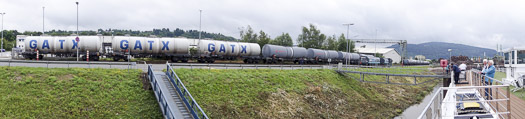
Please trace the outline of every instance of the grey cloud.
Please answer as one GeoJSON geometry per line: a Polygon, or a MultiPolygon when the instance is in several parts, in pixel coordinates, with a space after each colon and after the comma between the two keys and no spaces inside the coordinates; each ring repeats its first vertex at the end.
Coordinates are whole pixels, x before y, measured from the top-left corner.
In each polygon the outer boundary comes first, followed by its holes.
{"type": "MultiPolygon", "coordinates": [[[[216,32],[239,38],[239,28],[249,25],[256,31],[263,30],[274,38],[284,32],[290,33],[294,39],[300,34],[302,26],[306,26],[311,23],[316,25],[321,31],[327,35],[346,33],[346,28],[341,23],[356,23],[350,29],[350,36],[360,35],[358,38],[375,38],[377,29],[378,38],[399,39],[406,39],[410,43],[420,43],[434,41],[439,41],[466,44],[489,48],[495,48],[495,44],[499,43],[507,47],[523,45],[522,40],[525,36],[521,31],[525,31],[525,11],[521,8],[525,5],[523,1],[451,0],[397,0],[393,1],[371,0],[364,1],[356,0],[206,0],[80,0],[80,29],[84,30],[109,29],[107,28],[122,29],[147,30],[154,28],[181,28],[186,30],[199,28],[199,9],[203,10],[202,29],[208,32],[216,32]]],[[[0,12],[5,11],[5,29],[16,29],[22,31],[41,31],[42,25],[42,6],[46,6],[46,30],[56,29],[69,30],[76,30],[76,10],[75,1],[65,0],[44,0],[40,1],[28,0],[0,0],[0,12]]]]}

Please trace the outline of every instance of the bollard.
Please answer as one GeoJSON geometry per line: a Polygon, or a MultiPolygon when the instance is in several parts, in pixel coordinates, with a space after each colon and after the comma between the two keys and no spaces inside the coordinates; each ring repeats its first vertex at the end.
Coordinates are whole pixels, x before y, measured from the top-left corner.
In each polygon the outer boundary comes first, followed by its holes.
{"type": "Polygon", "coordinates": [[[39,52],[40,51],[36,50],[36,59],[38,62],[39,58],[39,52]]]}
{"type": "Polygon", "coordinates": [[[87,50],[86,57],[87,57],[86,60],[87,61],[89,62],[89,50],[87,50]]]}

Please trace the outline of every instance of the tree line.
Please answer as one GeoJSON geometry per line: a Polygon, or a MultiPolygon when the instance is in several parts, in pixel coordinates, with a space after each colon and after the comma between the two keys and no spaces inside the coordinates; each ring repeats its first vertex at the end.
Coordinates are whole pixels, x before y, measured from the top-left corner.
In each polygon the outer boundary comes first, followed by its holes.
{"type": "MultiPolygon", "coordinates": [[[[322,33],[317,27],[311,24],[307,27],[303,25],[302,32],[296,39],[298,47],[311,48],[341,51],[347,51],[347,41],[344,34],[338,36],[334,35],[328,36],[322,33]]],[[[215,33],[201,32],[201,39],[210,39],[228,41],[237,41],[254,43],[258,43],[262,49],[265,44],[269,44],[285,46],[294,46],[293,40],[289,33],[281,33],[278,37],[272,38],[268,34],[261,30],[256,32],[248,25],[247,27],[240,30],[240,35],[241,39],[237,39],[233,37],[224,35],[220,33],[215,33]]],[[[125,35],[149,37],[147,36],[168,37],[182,37],[198,39],[200,33],[196,30],[185,30],[177,28],[175,30],[171,30],[168,28],[163,28],[161,29],[154,29],[149,31],[114,29],[99,29],[95,31],[91,30],[79,31],[79,35],[95,35],[100,34],[106,36],[123,36],[125,35]]],[[[17,30],[4,30],[4,49],[11,50],[16,44],[15,40],[17,35],[40,36],[43,32],[33,31],[18,32],[17,30]]],[[[45,31],[45,35],[56,36],[69,36],[76,33],[76,31],[57,30],[45,31]]],[[[355,46],[354,42],[350,42],[350,49],[352,53],[355,46]]]]}
{"type": "MultiPolygon", "coordinates": [[[[328,50],[344,51],[348,51],[348,42],[346,39],[344,34],[339,35],[339,37],[335,35],[329,36],[322,33],[317,27],[312,24],[311,23],[308,27],[304,26],[302,28],[302,32],[297,38],[297,47],[312,48],[328,50]]],[[[241,29],[240,33],[240,37],[241,37],[240,41],[244,42],[257,43],[262,47],[267,44],[279,45],[284,46],[294,46],[293,40],[288,33],[283,33],[273,39],[267,34],[263,31],[261,29],[258,33],[253,31],[253,29],[248,25],[245,29],[241,29]]],[[[349,43],[350,47],[350,52],[354,52],[355,43],[352,41],[349,43]]]]}

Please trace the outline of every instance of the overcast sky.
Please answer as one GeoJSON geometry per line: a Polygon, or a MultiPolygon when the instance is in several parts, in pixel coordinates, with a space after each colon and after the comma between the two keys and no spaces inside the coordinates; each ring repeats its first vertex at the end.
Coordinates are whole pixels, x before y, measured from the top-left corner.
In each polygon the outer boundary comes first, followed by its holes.
{"type": "MultiPolygon", "coordinates": [[[[360,38],[404,39],[411,43],[420,43],[437,41],[466,44],[494,49],[498,43],[506,47],[519,46],[524,44],[525,33],[525,2],[507,0],[503,1],[495,0],[389,0],[382,1],[366,0],[217,0],[100,0],[79,0],[80,30],[95,30],[99,28],[106,29],[110,28],[115,29],[150,30],[154,28],[181,28],[187,30],[192,29],[199,30],[199,9],[202,9],[202,31],[220,33],[239,38],[239,29],[249,25],[256,31],[262,30],[274,38],[284,32],[289,33],[295,39],[301,32],[301,28],[311,23],[315,25],[326,35],[346,33],[347,29],[342,23],[355,23],[350,28],[350,36],[360,38]]],[[[59,29],[64,30],[76,30],[76,6],[74,0],[0,0],[0,12],[5,12],[4,19],[4,29],[15,29],[21,31],[42,31],[42,7],[45,6],[45,30],[59,29]]]]}

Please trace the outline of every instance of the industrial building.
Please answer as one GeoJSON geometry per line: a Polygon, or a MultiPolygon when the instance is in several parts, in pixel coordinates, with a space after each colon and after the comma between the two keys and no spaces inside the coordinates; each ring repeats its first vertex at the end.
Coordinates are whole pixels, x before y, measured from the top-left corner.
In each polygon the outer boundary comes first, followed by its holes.
{"type": "Polygon", "coordinates": [[[393,48],[356,48],[354,49],[356,53],[368,54],[373,55],[376,53],[381,54],[385,58],[389,58],[393,60],[392,64],[393,63],[400,63],[401,59],[401,55],[393,48]]]}

